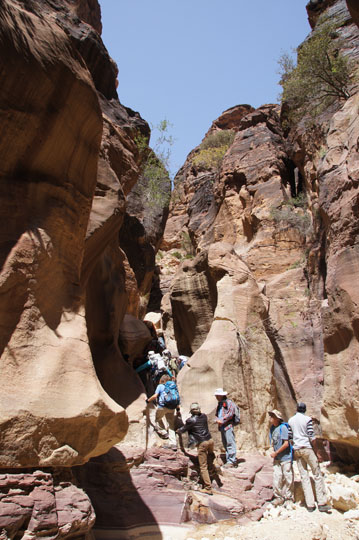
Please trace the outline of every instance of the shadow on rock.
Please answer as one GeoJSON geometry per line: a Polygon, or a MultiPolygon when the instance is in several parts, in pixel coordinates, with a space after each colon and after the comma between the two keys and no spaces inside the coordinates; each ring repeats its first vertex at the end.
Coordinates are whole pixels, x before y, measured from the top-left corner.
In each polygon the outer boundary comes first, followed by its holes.
{"type": "MultiPolygon", "coordinates": [[[[121,540],[138,533],[139,538],[143,535],[154,540],[159,540],[163,538],[159,526],[158,516],[155,516],[146,501],[146,486],[141,486],[145,489],[140,496],[138,483],[130,472],[131,467],[138,465],[143,461],[143,449],[128,456],[114,446],[107,454],[91,459],[86,465],[73,469],[81,486],[89,496],[96,513],[96,521],[93,531],[96,539],[109,538],[121,540]]],[[[153,491],[153,486],[149,486],[149,492],[153,491]]]]}

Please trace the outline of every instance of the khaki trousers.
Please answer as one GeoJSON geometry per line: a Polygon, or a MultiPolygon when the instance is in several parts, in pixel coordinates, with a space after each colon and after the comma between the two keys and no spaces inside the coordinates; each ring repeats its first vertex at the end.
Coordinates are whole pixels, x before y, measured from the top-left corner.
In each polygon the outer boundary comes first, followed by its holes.
{"type": "Polygon", "coordinates": [[[165,407],[158,407],[156,411],[155,420],[156,426],[159,431],[163,434],[167,434],[167,430],[165,424],[164,426],[163,417],[166,418],[168,426],[168,437],[170,445],[176,448],[177,444],[175,429],[175,409],[169,409],[165,407]]]}
{"type": "Polygon", "coordinates": [[[314,479],[316,498],[319,505],[325,505],[327,502],[327,498],[324,480],[320,468],[318,460],[313,449],[309,448],[302,448],[300,449],[295,449],[295,458],[297,462],[303,488],[305,500],[307,507],[311,507],[315,506],[315,501],[308,471],[308,464],[312,471],[314,479]]]}
{"type": "Polygon", "coordinates": [[[293,500],[293,480],[294,482],[293,472],[292,461],[286,461],[282,462],[278,461],[274,461],[273,468],[273,491],[275,497],[281,499],[283,502],[287,500],[293,500]]]}
{"type": "Polygon", "coordinates": [[[212,490],[211,480],[210,479],[208,467],[208,461],[209,459],[211,469],[213,466],[213,460],[215,459],[214,448],[214,442],[211,438],[210,440],[201,442],[197,447],[198,451],[198,457],[201,477],[205,488],[209,490],[212,490]]]}

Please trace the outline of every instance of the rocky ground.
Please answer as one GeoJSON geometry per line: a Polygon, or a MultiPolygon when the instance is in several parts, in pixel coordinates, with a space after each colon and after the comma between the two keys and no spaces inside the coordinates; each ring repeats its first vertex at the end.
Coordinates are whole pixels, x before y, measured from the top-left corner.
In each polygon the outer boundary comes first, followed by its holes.
{"type": "MultiPolygon", "coordinates": [[[[324,463],[322,467],[325,478],[330,502],[333,506],[331,513],[321,513],[317,510],[313,513],[308,513],[301,500],[302,496],[300,489],[299,477],[296,465],[294,465],[296,490],[296,497],[299,501],[286,507],[275,507],[269,504],[261,520],[241,526],[232,521],[223,521],[219,523],[199,526],[185,537],[188,540],[284,540],[288,538],[292,540],[340,540],[359,539],[359,474],[355,474],[354,470],[348,470],[344,473],[339,471],[338,467],[324,463]]],[[[171,540],[171,535],[164,535],[165,540],[171,540]]]]}
{"type": "MultiPolygon", "coordinates": [[[[259,540],[285,540],[289,538],[292,540],[346,540],[359,538],[359,523],[358,519],[348,519],[339,512],[335,510],[330,514],[325,514],[317,512],[309,515],[305,508],[295,504],[293,509],[284,512],[283,515],[276,517],[271,516],[263,518],[260,522],[252,523],[246,526],[239,527],[236,524],[229,522],[218,524],[201,526],[194,532],[187,535],[187,540],[259,540]]],[[[170,540],[169,535],[165,540],[170,540]]]]}

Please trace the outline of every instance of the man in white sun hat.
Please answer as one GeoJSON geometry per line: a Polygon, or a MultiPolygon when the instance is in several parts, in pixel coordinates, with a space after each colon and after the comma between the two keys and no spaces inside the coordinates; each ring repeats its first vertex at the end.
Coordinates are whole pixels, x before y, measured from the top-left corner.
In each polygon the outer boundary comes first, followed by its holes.
{"type": "Polygon", "coordinates": [[[217,388],[214,393],[218,403],[216,411],[216,416],[215,420],[218,424],[218,428],[221,434],[222,442],[226,452],[226,462],[223,468],[228,468],[235,467],[237,463],[236,456],[236,444],[233,427],[233,423],[235,414],[235,405],[231,400],[227,398],[227,392],[222,389],[224,388],[217,388]]]}

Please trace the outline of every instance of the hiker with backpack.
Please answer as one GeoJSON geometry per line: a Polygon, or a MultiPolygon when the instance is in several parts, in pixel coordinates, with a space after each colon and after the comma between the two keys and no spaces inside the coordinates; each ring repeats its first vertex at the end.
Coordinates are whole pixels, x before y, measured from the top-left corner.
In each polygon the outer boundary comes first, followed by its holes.
{"type": "Polygon", "coordinates": [[[236,444],[233,426],[239,423],[239,409],[231,400],[227,398],[227,392],[220,388],[216,389],[214,394],[218,402],[215,416],[216,416],[215,420],[218,424],[218,428],[221,434],[223,446],[224,446],[226,454],[226,462],[223,468],[229,468],[237,466],[236,449],[236,444]]]}
{"type": "Polygon", "coordinates": [[[272,503],[275,507],[283,504],[287,501],[293,501],[293,484],[294,480],[292,463],[293,461],[293,452],[289,434],[289,428],[288,424],[284,422],[282,414],[278,410],[274,409],[268,412],[271,424],[269,438],[274,451],[270,454],[273,459],[273,485],[274,499],[272,503]]]}
{"type": "Polygon", "coordinates": [[[169,439],[169,447],[173,450],[177,450],[177,443],[175,429],[175,412],[179,407],[180,399],[176,383],[172,380],[168,374],[164,374],[161,378],[154,394],[150,398],[146,399],[146,403],[150,403],[157,400],[158,404],[155,417],[156,430],[160,435],[169,439]],[[165,426],[162,418],[165,417],[168,424],[168,432],[165,426]]]}
{"type": "Polygon", "coordinates": [[[191,417],[187,418],[184,426],[183,426],[175,432],[180,435],[187,432],[192,436],[197,447],[199,465],[200,467],[200,472],[203,484],[203,489],[200,489],[200,491],[209,495],[213,495],[212,486],[209,473],[208,462],[209,461],[211,469],[215,469],[214,462],[215,458],[214,449],[214,442],[208,428],[207,414],[202,413],[198,403],[192,403],[190,409],[191,417]]]}
{"type": "Polygon", "coordinates": [[[173,374],[167,365],[167,358],[162,356],[162,355],[157,353],[153,353],[151,357],[152,366],[151,373],[152,379],[155,387],[158,385],[161,378],[164,374],[168,374],[171,379],[173,378],[173,374]]]}
{"type": "Polygon", "coordinates": [[[300,401],[297,405],[297,413],[288,420],[290,431],[293,437],[293,448],[301,479],[306,504],[308,512],[313,512],[316,508],[312,487],[308,471],[308,464],[312,471],[316,495],[318,506],[318,510],[322,512],[330,512],[332,507],[328,504],[324,480],[315,450],[316,448],[315,436],[311,417],[305,415],[306,409],[306,404],[300,401]]]}

